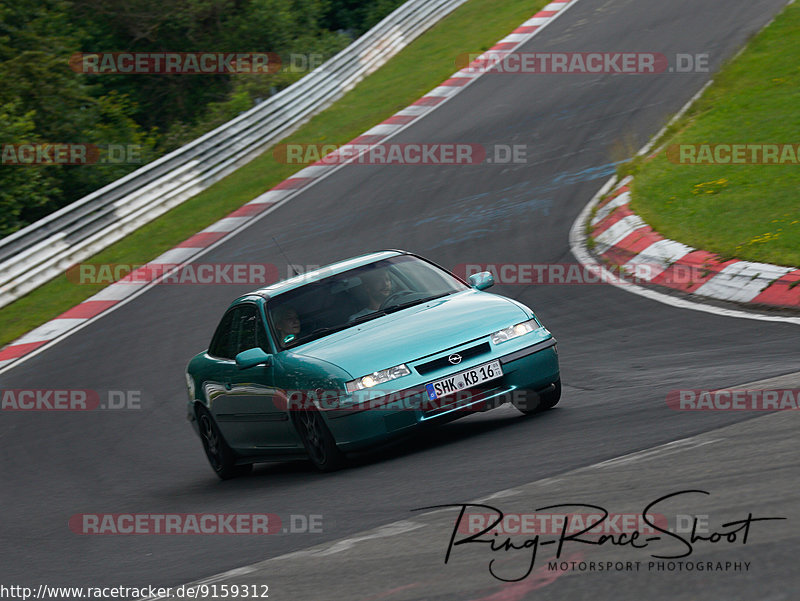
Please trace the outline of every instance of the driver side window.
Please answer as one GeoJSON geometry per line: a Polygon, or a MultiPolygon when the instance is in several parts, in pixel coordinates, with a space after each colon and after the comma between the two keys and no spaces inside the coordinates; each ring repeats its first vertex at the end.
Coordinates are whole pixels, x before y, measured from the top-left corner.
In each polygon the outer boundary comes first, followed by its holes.
{"type": "Polygon", "coordinates": [[[235,307],[227,312],[223,317],[215,333],[209,348],[209,353],[213,356],[225,359],[233,359],[236,353],[238,338],[238,328],[240,321],[239,317],[241,312],[241,307],[235,307]]]}
{"type": "Polygon", "coordinates": [[[241,307],[242,311],[239,318],[240,322],[239,335],[236,354],[254,348],[258,347],[268,353],[271,353],[264,325],[257,306],[248,304],[241,307]]]}
{"type": "Polygon", "coordinates": [[[236,350],[236,354],[248,350],[257,346],[256,326],[257,316],[254,306],[243,306],[240,318],[239,336],[236,350]]]}

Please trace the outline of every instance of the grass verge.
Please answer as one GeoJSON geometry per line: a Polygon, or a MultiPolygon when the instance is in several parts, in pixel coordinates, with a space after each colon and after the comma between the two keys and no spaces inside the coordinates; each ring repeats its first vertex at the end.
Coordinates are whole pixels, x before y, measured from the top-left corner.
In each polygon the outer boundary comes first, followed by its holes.
{"type": "MultiPolygon", "coordinates": [[[[456,70],[456,58],[461,54],[485,51],[547,4],[547,0],[470,0],[411,44],[333,105],[316,116],[280,143],[343,144],[411,103],[445,80],[456,70]]],[[[303,167],[278,163],[269,151],[218,183],[86,261],[93,263],[142,264],[152,259],[256,197],[303,167]]],[[[95,294],[106,285],[80,285],[70,282],[63,274],[0,310],[0,347],[95,294]]]]}
{"type": "MultiPolygon", "coordinates": [[[[632,207],[647,223],[664,236],[726,257],[800,267],[800,158],[797,154],[800,140],[800,68],[796,59],[800,54],[800,2],[787,7],[772,24],[753,39],[743,53],[723,68],[712,84],[686,115],[672,126],[665,142],[667,151],[627,168],[634,174],[632,207]],[[786,164],[681,164],[677,145],[697,145],[701,144],[792,144],[796,152],[785,155],[786,164]]],[[[752,154],[748,149],[743,156],[747,161],[752,154]]]]}

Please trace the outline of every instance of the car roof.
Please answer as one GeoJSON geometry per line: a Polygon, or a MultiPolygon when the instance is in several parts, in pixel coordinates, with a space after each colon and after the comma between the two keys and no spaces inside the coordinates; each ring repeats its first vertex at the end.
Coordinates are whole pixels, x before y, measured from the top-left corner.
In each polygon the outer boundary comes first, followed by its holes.
{"type": "Polygon", "coordinates": [[[313,282],[384,259],[411,253],[400,250],[382,250],[339,261],[319,268],[269,285],[242,296],[235,300],[232,304],[247,300],[252,300],[253,295],[268,299],[274,296],[313,282]]]}

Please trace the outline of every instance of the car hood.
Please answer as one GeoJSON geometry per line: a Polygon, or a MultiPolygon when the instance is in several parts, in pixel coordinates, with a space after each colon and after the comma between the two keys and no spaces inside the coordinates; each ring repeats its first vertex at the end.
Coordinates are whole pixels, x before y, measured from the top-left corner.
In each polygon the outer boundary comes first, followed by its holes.
{"type": "Polygon", "coordinates": [[[438,299],[383,316],[299,346],[291,352],[299,358],[305,356],[323,360],[341,367],[355,378],[372,372],[415,360],[478,338],[527,319],[529,314],[513,301],[493,294],[471,290],[438,299]]]}

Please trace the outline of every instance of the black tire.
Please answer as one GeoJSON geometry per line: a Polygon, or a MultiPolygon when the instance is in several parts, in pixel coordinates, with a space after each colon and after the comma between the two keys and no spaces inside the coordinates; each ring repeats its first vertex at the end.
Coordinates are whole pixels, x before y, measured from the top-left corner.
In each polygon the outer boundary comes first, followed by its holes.
{"type": "Polygon", "coordinates": [[[522,413],[528,415],[539,413],[550,409],[557,405],[561,396],[561,381],[559,379],[552,383],[551,389],[540,392],[531,390],[523,391],[523,398],[520,399],[515,397],[516,400],[512,400],[512,404],[522,413]]]}
{"type": "Polygon", "coordinates": [[[252,464],[236,465],[236,455],[228,445],[209,411],[203,407],[198,407],[196,412],[202,444],[210,465],[220,479],[225,480],[245,475],[252,470],[252,464]]]}
{"type": "Polygon", "coordinates": [[[323,472],[331,472],[342,468],[345,464],[345,456],[337,447],[334,439],[323,418],[316,409],[308,408],[297,412],[294,418],[297,431],[306,449],[310,461],[317,469],[323,472]]]}

